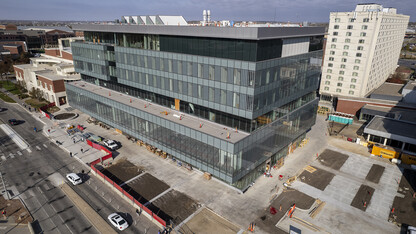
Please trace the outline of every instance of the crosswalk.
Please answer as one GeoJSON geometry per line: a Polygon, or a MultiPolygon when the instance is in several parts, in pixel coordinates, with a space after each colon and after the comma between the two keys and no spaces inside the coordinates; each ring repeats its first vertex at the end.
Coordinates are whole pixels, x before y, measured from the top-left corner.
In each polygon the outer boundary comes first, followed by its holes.
{"type": "Polygon", "coordinates": [[[17,157],[27,156],[31,156],[33,151],[31,150],[34,149],[36,150],[34,151],[40,151],[44,149],[45,147],[47,150],[48,146],[45,144],[40,144],[42,145],[31,146],[31,147],[24,150],[17,150],[5,153],[4,152],[0,152],[0,164],[10,159],[13,159],[17,157]]]}

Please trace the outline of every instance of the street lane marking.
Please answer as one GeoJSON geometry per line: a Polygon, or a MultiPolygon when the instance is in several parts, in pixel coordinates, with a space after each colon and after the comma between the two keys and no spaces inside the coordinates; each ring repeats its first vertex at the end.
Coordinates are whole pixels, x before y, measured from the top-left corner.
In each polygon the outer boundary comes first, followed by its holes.
{"type": "Polygon", "coordinates": [[[29,148],[25,149],[30,153],[32,152],[29,148]]]}
{"type": "Polygon", "coordinates": [[[17,154],[20,156],[24,155],[19,151],[17,151],[17,154]]]}
{"type": "Polygon", "coordinates": [[[37,151],[38,150],[40,150],[42,149],[38,146],[36,146],[37,151]]]}
{"type": "Polygon", "coordinates": [[[11,153],[9,154],[10,158],[14,159],[12,158],[14,158],[14,154],[11,153]]]}
{"type": "Polygon", "coordinates": [[[48,148],[47,145],[43,144],[44,147],[47,148],[48,148]]]}

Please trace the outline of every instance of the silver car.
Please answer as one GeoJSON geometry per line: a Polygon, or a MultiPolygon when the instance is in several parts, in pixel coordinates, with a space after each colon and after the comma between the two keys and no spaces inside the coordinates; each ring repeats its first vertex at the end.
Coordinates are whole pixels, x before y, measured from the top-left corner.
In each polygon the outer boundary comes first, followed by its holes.
{"type": "Polygon", "coordinates": [[[126,229],[129,225],[125,219],[118,214],[117,213],[113,213],[108,216],[108,219],[112,225],[116,227],[117,229],[121,231],[126,229]]]}

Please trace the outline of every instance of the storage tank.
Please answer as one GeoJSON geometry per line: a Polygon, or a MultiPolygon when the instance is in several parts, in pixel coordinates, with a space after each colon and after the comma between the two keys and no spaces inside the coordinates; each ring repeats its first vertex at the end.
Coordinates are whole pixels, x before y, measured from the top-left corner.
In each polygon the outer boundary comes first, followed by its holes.
{"type": "Polygon", "coordinates": [[[203,22],[206,23],[207,21],[207,11],[205,10],[203,10],[203,22]]]}
{"type": "Polygon", "coordinates": [[[210,10],[207,10],[207,22],[211,22],[211,19],[210,10]]]}

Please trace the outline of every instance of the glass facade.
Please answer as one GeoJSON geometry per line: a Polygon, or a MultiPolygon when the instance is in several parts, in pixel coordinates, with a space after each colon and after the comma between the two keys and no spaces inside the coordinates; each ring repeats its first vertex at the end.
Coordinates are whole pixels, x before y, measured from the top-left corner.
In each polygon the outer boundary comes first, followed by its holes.
{"type": "Polygon", "coordinates": [[[100,96],[92,92],[67,84],[68,99],[71,105],[100,120],[164,151],[240,189],[247,188],[264,170],[264,165],[270,158],[274,162],[288,153],[287,146],[302,138],[307,130],[314,125],[317,106],[316,93],[322,60],[321,37],[312,37],[308,53],[281,58],[282,48],[282,39],[250,41],[246,40],[115,33],[85,32],[86,43],[75,42],[71,44],[73,52],[75,70],[80,73],[84,81],[151,102],[211,121],[231,128],[250,133],[247,137],[233,144],[200,131],[177,124],[116,102],[109,97],[100,96]]]}

